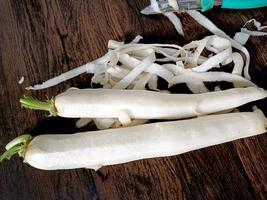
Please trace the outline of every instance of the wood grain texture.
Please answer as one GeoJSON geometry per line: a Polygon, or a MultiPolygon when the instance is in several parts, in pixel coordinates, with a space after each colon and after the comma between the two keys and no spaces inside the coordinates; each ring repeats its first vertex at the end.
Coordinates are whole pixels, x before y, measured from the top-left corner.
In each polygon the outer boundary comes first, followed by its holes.
{"type": "MultiPolygon", "coordinates": [[[[0,0],[0,138],[0,145],[1,151],[9,140],[23,133],[30,133],[34,135],[49,133],[72,133],[76,131],[73,120],[56,118],[49,118],[43,113],[21,109],[18,100],[25,92],[24,87],[34,83],[38,83],[103,55],[107,49],[107,43],[109,39],[129,41],[138,34],[144,35],[144,42],[174,43],[181,45],[196,39],[200,39],[210,33],[185,14],[180,15],[187,35],[183,38],[177,35],[174,29],[167,19],[162,16],[143,16],[138,12],[149,2],[145,0],[90,0],[68,0],[64,1],[42,0],[38,1],[0,0]],[[21,86],[17,83],[21,76],[25,76],[25,81],[21,86]]],[[[22,163],[20,158],[15,158],[8,162],[0,163],[0,199],[8,200],[25,199],[67,199],[191,199],[267,199],[267,175],[266,136],[262,135],[171,157],[143,160],[130,163],[102,168],[97,172],[85,169],[56,171],[41,171],[22,163]]],[[[267,26],[267,8],[253,10],[235,11],[215,9],[204,14],[231,36],[249,19],[255,18],[267,26]]],[[[267,42],[266,37],[251,37],[246,46],[251,54],[251,66],[250,71],[253,81],[267,90],[267,42]]],[[[83,75],[72,80],[49,89],[30,93],[39,98],[51,97],[71,86],[89,87],[90,76],[83,75]]],[[[267,115],[267,108],[266,99],[256,103],[267,115]]],[[[251,104],[240,109],[247,110],[251,108],[251,104]]]]}

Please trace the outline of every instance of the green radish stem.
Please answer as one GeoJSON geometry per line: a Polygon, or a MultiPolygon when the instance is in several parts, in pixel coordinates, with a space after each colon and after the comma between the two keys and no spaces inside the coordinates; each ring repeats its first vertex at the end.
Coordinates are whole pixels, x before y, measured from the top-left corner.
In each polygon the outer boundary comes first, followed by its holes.
{"type": "Polygon", "coordinates": [[[12,156],[14,156],[16,154],[23,158],[25,157],[25,152],[26,154],[27,147],[29,143],[32,139],[32,136],[27,134],[26,135],[22,135],[14,139],[7,144],[5,148],[6,148],[6,152],[3,153],[0,157],[0,162],[2,162],[4,160],[10,160],[12,156]]]}
{"type": "Polygon", "coordinates": [[[36,110],[40,110],[47,111],[53,116],[57,116],[57,110],[56,110],[54,102],[54,98],[50,99],[52,100],[42,101],[38,100],[33,98],[34,97],[26,96],[24,95],[21,99],[20,97],[20,102],[22,107],[36,110]]]}

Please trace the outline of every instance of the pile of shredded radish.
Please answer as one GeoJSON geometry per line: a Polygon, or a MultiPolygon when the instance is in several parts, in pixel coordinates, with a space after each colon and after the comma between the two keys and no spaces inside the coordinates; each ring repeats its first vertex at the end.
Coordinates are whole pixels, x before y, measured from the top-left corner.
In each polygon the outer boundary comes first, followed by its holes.
{"type": "MultiPolygon", "coordinates": [[[[143,90],[148,89],[160,92],[170,92],[166,90],[161,91],[158,86],[158,79],[162,78],[168,83],[170,87],[176,84],[185,83],[193,93],[200,93],[209,92],[209,89],[205,86],[204,82],[217,82],[224,81],[233,83],[234,87],[241,87],[256,86],[250,81],[249,70],[249,66],[250,56],[246,48],[239,43],[232,39],[198,11],[188,11],[189,15],[214,34],[197,41],[193,41],[183,46],[179,46],[174,44],[143,44],[138,42],[143,38],[139,35],[131,42],[127,44],[118,41],[110,40],[108,44],[108,52],[102,57],[77,68],[71,70],[40,84],[28,87],[29,90],[38,90],[48,88],[75,77],[83,73],[88,73],[93,74],[91,81],[92,84],[100,84],[103,88],[110,89],[124,89],[143,90]],[[234,66],[231,73],[220,71],[209,71],[215,68],[222,68],[231,62],[234,66]],[[245,58],[241,56],[240,52],[244,52],[245,58]]],[[[121,123],[116,119],[80,119],[75,126],[82,127],[93,120],[98,129],[104,129],[112,127],[120,127],[121,123]]],[[[166,15],[175,26],[179,34],[183,34],[180,19],[173,13],[167,13],[166,15]]],[[[145,123],[147,120],[140,120],[133,123],[140,124],[145,123]]],[[[266,28],[256,24],[259,29],[266,28]]],[[[220,90],[219,84],[214,90],[220,90]]],[[[156,6],[155,2],[153,0],[152,5],[156,6]]]]}

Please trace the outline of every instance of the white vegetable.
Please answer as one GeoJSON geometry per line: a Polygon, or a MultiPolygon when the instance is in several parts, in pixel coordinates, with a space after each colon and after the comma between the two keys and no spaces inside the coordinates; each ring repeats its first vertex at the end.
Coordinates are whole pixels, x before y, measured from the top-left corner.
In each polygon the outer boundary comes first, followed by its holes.
{"type": "Polygon", "coordinates": [[[240,87],[256,86],[255,84],[248,80],[238,75],[224,72],[212,72],[198,73],[190,71],[183,74],[176,76],[172,79],[171,79],[169,83],[169,87],[170,87],[176,84],[184,83],[191,84],[199,82],[217,82],[219,81],[232,82],[235,86],[240,87]]]}
{"type": "MultiPolygon", "coordinates": [[[[183,36],[184,36],[184,34],[181,21],[180,21],[179,17],[177,17],[174,13],[170,12],[168,13],[164,13],[165,16],[173,23],[175,28],[178,33],[179,34],[183,36]]],[[[177,5],[177,1],[175,1],[176,3],[177,5]]]]}
{"type": "MultiPolygon", "coordinates": [[[[140,44],[136,43],[142,38],[138,35],[131,43],[127,44],[111,40],[108,45],[110,49],[106,55],[97,60],[72,70],[52,79],[47,81],[43,84],[30,87],[32,89],[43,89],[85,72],[93,73],[92,83],[99,84],[104,88],[109,89],[127,89],[142,90],[146,89],[147,84],[149,89],[162,92],[158,88],[157,80],[159,76],[172,85],[175,83],[185,83],[193,93],[202,93],[210,91],[205,87],[204,82],[219,81],[229,81],[233,83],[235,87],[253,86],[253,83],[243,78],[242,74],[244,66],[244,60],[238,52],[232,53],[232,42],[230,39],[214,36],[208,36],[198,41],[194,41],[181,47],[176,45],[156,44],[140,44]],[[223,72],[207,72],[213,68],[218,68],[231,62],[234,62],[233,75],[223,72]],[[205,49],[211,52],[208,57],[201,55],[205,49]],[[85,66],[90,66],[90,70],[86,70],[85,66]]],[[[102,127],[107,127],[104,123],[102,127]]]]}
{"type": "Polygon", "coordinates": [[[97,118],[93,120],[95,121],[94,122],[97,128],[100,129],[107,129],[111,127],[115,122],[115,121],[114,119],[104,118],[97,118]]]}
{"type": "MultiPolygon", "coordinates": [[[[187,13],[198,22],[198,23],[206,28],[214,34],[218,36],[222,37],[230,41],[233,47],[240,50],[245,54],[246,58],[244,69],[244,75],[246,79],[250,80],[249,70],[250,56],[249,52],[247,50],[243,45],[246,43],[250,36],[267,36],[267,32],[262,32],[263,29],[267,28],[267,26],[261,26],[261,23],[254,19],[250,20],[241,28],[241,32],[236,33],[233,40],[224,32],[220,29],[207,18],[199,12],[194,10],[188,10],[187,13]],[[252,31],[244,28],[247,24],[253,22],[256,27],[258,31],[252,31]]],[[[179,18],[176,14],[172,13],[164,13],[165,16],[167,16],[177,31],[179,35],[184,35],[182,26],[181,22],[179,18]]],[[[229,62],[224,62],[225,64],[231,62],[231,56],[229,56],[229,52],[225,52],[220,54],[211,59],[216,60],[221,59],[229,62]],[[225,60],[224,57],[228,57],[228,60],[225,60]]],[[[202,68],[205,70],[207,70],[217,65],[210,64],[214,62],[211,60],[208,62],[206,62],[206,66],[196,67],[198,68],[194,70],[198,70],[202,68]]],[[[159,5],[156,0],[151,0],[151,6],[156,12],[160,13],[159,5]]],[[[168,0],[169,5],[178,11],[179,6],[176,0],[168,0]]],[[[196,57],[189,59],[193,64],[194,68],[196,65],[196,57]]],[[[202,47],[198,45],[196,54],[199,56],[198,49],[202,47]]],[[[215,48],[212,47],[205,47],[210,50],[215,48]]],[[[191,89],[195,92],[194,88],[191,89]]]]}
{"type": "MultiPolygon", "coordinates": [[[[198,41],[194,41],[181,47],[173,44],[140,44],[138,43],[142,37],[138,36],[131,42],[127,44],[111,40],[109,41],[108,46],[109,50],[106,55],[96,60],[46,81],[42,84],[26,88],[29,89],[44,89],[58,84],[64,81],[84,73],[92,73],[91,86],[94,84],[99,84],[106,89],[124,89],[145,90],[147,86],[150,89],[161,92],[166,92],[159,89],[157,81],[159,77],[165,80],[171,86],[174,84],[185,83],[194,94],[210,92],[203,82],[224,81],[232,82],[235,87],[240,87],[255,86],[249,79],[248,69],[249,59],[249,54],[246,49],[228,36],[200,13],[193,11],[188,11],[189,14],[212,32],[219,35],[208,36],[198,41]],[[208,72],[213,68],[218,68],[232,62],[235,64],[231,74],[224,72],[208,72]],[[232,53],[234,47],[245,53],[247,59],[245,65],[243,58],[238,52],[232,53]],[[204,53],[204,50],[208,52],[208,56],[204,53]],[[241,77],[244,72],[245,78],[241,77]]],[[[118,120],[103,118],[93,119],[97,126],[104,128],[116,127],[120,123],[118,120]]],[[[178,30],[181,25],[179,19],[174,13],[168,14],[178,30]]],[[[155,5],[158,5],[156,1],[153,1],[155,5]]],[[[51,114],[56,113],[52,110],[51,114]]]]}
{"type": "Polygon", "coordinates": [[[258,31],[260,31],[267,28],[267,26],[262,26],[261,23],[254,19],[252,19],[248,21],[244,24],[243,28],[244,27],[249,23],[253,22],[254,26],[256,27],[258,31]]]}
{"type": "Polygon", "coordinates": [[[116,84],[113,88],[114,89],[124,89],[131,83],[135,80],[138,75],[139,75],[146,69],[153,64],[156,59],[154,55],[155,54],[152,54],[145,59],[139,64],[128,74],[116,84]]]}
{"type": "Polygon", "coordinates": [[[77,121],[75,125],[77,128],[81,128],[85,126],[91,122],[93,120],[90,118],[82,118],[78,120],[77,121]]]}
{"type": "Polygon", "coordinates": [[[233,47],[241,51],[245,54],[246,58],[246,62],[244,68],[244,75],[246,79],[250,80],[249,70],[250,56],[250,55],[246,48],[241,45],[237,42],[231,38],[224,32],[220,29],[214,24],[206,17],[199,12],[194,10],[190,10],[186,12],[193,18],[201,25],[206,28],[211,32],[214,34],[227,39],[230,40],[233,47]]]}
{"type": "MultiPolygon", "coordinates": [[[[135,83],[139,82],[138,85],[147,83],[144,78],[145,74],[149,73],[146,77],[154,75],[162,78],[168,82],[175,76],[176,70],[173,70],[174,67],[168,68],[168,62],[176,62],[178,67],[190,68],[196,72],[206,72],[212,68],[227,64],[233,60],[232,47],[232,42],[228,39],[223,38],[216,36],[208,36],[201,40],[192,42],[182,47],[176,45],[156,44],[140,44],[134,43],[140,41],[140,36],[134,39],[134,41],[128,44],[120,43],[113,41],[109,41],[109,47],[111,48],[107,54],[101,58],[85,65],[72,70],[52,79],[47,81],[40,85],[36,85],[27,89],[43,89],[54,85],[85,72],[93,73],[92,83],[101,84],[105,88],[127,89],[140,87],[135,87],[135,83]],[[208,58],[201,55],[205,48],[212,52],[208,58]],[[157,55],[161,54],[160,59],[157,55]],[[160,61],[163,64],[159,64],[160,61]]],[[[190,86],[194,93],[196,87],[206,92],[202,82],[197,82],[194,87],[190,86]]],[[[243,70],[243,66],[239,66],[245,63],[239,59],[234,61],[237,68],[243,70]]]]}
{"type": "MultiPolygon", "coordinates": [[[[206,61],[202,64],[198,66],[193,68],[192,70],[198,72],[205,72],[215,67],[220,63],[221,63],[231,57],[232,53],[231,43],[229,40],[222,38],[214,36],[210,36],[212,37],[207,37],[207,39],[204,44],[205,44],[205,46],[203,47],[201,47],[201,51],[197,54],[198,58],[200,54],[203,50],[206,45],[208,45],[211,46],[216,49],[218,49],[218,51],[217,55],[213,56],[206,61]],[[206,42],[207,40],[207,44],[206,42]]],[[[196,51],[198,52],[198,48],[196,51]]]]}
{"type": "Polygon", "coordinates": [[[231,141],[264,133],[266,132],[266,119],[262,112],[258,110],[253,112],[234,113],[199,117],[194,119],[168,122],[163,122],[143,125],[126,128],[112,129],[90,132],[77,133],[72,135],[41,135],[32,139],[26,135],[27,139],[20,138],[8,144],[9,150],[1,156],[1,160],[8,159],[13,155],[17,153],[24,158],[24,161],[36,168],[46,170],[89,168],[96,170],[103,166],[112,165],[150,158],[176,155],[198,149],[231,141]]]}
{"type": "Polygon", "coordinates": [[[45,102],[48,104],[42,107],[42,102],[27,97],[21,100],[22,106],[29,108],[47,110],[54,114],[64,117],[74,118],[78,117],[85,118],[120,118],[123,110],[124,120],[127,113],[130,119],[175,119],[191,117],[213,113],[237,107],[246,103],[267,97],[267,92],[261,88],[255,87],[250,87],[248,88],[237,88],[216,92],[212,92],[201,94],[172,94],[155,92],[143,90],[90,89],[70,90],[56,96],[53,102],[45,102]]]}
{"type": "Polygon", "coordinates": [[[232,54],[232,58],[235,65],[233,69],[232,74],[236,74],[241,76],[243,70],[244,62],[242,57],[239,53],[235,52],[232,54]]]}
{"type": "Polygon", "coordinates": [[[108,52],[106,55],[94,61],[81,66],[73,69],[60,75],[46,81],[41,84],[33,85],[35,86],[30,86],[25,89],[30,90],[39,90],[51,87],[56,85],[60,83],[73,78],[79,75],[87,72],[88,73],[96,73],[94,74],[103,73],[105,70],[105,66],[104,64],[110,56],[108,52]]]}
{"type": "Polygon", "coordinates": [[[241,32],[237,32],[234,37],[234,40],[238,42],[239,44],[244,45],[245,45],[248,40],[250,36],[249,34],[241,32]]]}
{"type": "MultiPolygon", "coordinates": [[[[181,22],[178,16],[177,16],[172,12],[166,12],[168,13],[163,13],[173,24],[176,30],[180,35],[184,36],[184,34],[181,22]]],[[[161,13],[161,11],[158,4],[157,0],[150,0],[151,6],[155,12],[161,13]]],[[[174,9],[178,11],[179,10],[179,6],[177,0],[168,0],[168,4],[174,9]]]]}
{"type": "Polygon", "coordinates": [[[241,28],[241,32],[245,33],[251,36],[267,36],[267,32],[257,31],[253,31],[249,30],[246,28],[241,28]]]}
{"type": "Polygon", "coordinates": [[[145,87],[148,82],[152,76],[152,74],[146,73],[147,74],[143,74],[142,77],[141,75],[135,84],[134,88],[132,89],[137,90],[145,90],[145,87]]]}
{"type": "Polygon", "coordinates": [[[18,82],[18,84],[22,85],[21,84],[25,81],[23,80],[25,79],[23,75],[18,82]]]}
{"type": "Polygon", "coordinates": [[[267,32],[260,31],[267,28],[267,26],[261,26],[261,23],[254,19],[250,19],[252,20],[247,21],[241,29],[240,32],[237,32],[234,37],[234,41],[235,40],[242,45],[244,45],[248,40],[250,36],[267,36],[267,32]],[[255,27],[256,27],[258,31],[253,31],[249,30],[246,28],[244,28],[248,23],[250,23],[253,22],[255,27]]]}
{"type": "Polygon", "coordinates": [[[158,77],[156,75],[152,75],[149,81],[148,80],[148,85],[149,89],[156,91],[160,91],[158,89],[158,77]]]}

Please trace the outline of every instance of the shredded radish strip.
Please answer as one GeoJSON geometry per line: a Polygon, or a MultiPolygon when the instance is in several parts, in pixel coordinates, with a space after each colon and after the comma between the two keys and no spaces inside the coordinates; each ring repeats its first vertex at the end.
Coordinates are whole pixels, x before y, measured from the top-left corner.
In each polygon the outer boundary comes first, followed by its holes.
{"type": "Polygon", "coordinates": [[[148,82],[152,76],[153,75],[149,73],[145,73],[147,74],[142,74],[144,75],[140,76],[135,85],[133,89],[136,90],[145,90],[145,87],[148,82]]]}
{"type": "Polygon", "coordinates": [[[248,40],[250,36],[249,34],[241,32],[237,32],[234,37],[234,40],[238,42],[239,44],[244,45],[245,45],[248,40]]]}
{"type": "Polygon", "coordinates": [[[30,90],[39,90],[48,88],[59,84],[60,83],[73,78],[79,75],[87,72],[88,73],[101,73],[105,71],[104,63],[106,62],[108,57],[109,57],[109,54],[106,54],[106,55],[94,61],[73,69],[60,75],[46,81],[41,84],[33,85],[35,86],[30,86],[25,89],[30,90]]]}
{"type": "Polygon", "coordinates": [[[93,120],[95,124],[98,129],[107,129],[111,127],[112,127],[112,126],[115,122],[115,120],[113,119],[107,119],[97,118],[93,120]]]}
{"type": "Polygon", "coordinates": [[[234,74],[240,75],[241,76],[242,74],[244,63],[242,56],[239,53],[235,52],[232,55],[233,63],[235,64],[233,69],[232,72],[234,74]]]}
{"type": "Polygon", "coordinates": [[[254,26],[256,27],[258,31],[260,31],[267,28],[267,26],[262,26],[261,23],[254,19],[252,19],[248,21],[244,24],[243,28],[244,27],[249,23],[253,22],[254,26]]]}
{"type": "Polygon", "coordinates": [[[251,36],[267,36],[267,32],[257,31],[253,31],[249,30],[246,28],[241,28],[241,32],[245,33],[251,36]]]}
{"type": "Polygon", "coordinates": [[[123,110],[121,111],[120,112],[118,118],[118,119],[123,126],[129,126],[130,125],[132,120],[131,119],[127,111],[123,110]]]}
{"type": "Polygon", "coordinates": [[[158,77],[156,75],[152,75],[149,81],[148,80],[148,85],[149,89],[157,91],[159,91],[158,88],[158,77]]]}
{"type": "Polygon", "coordinates": [[[153,54],[150,55],[150,56],[145,59],[137,66],[128,74],[116,84],[113,88],[114,89],[124,89],[134,80],[135,80],[138,75],[139,75],[153,63],[156,59],[155,55],[153,54]]]}
{"type": "Polygon", "coordinates": [[[238,75],[233,74],[224,72],[211,72],[199,73],[193,72],[189,72],[175,77],[169,82],[169,87],[175,85],[175,84],[186,83],[194,83],[198,81],[205,82],[215,82],[222,81],[231,82],[238,86],[239,87],[243,87],[256,86],[255,84],[248,80],[238,75]]]}
{"type": "MultiPolygon", "coordinates": [[[[178,33],[179,34],[183,36],[184,36],[184,34],[181,21],[180,21],[179,17],[177,17],[174,13],[170,12],[168,13],[164,13],[165,16],[173,23],[175,28],[178,33]]],[[[177,5],[177,2],[176,3],[177,5]]]]}
{"type": "MultiPolygon", "coordinates": [[[[227,40],[225,39],[212,36],[211,39],[210,45],[212,45],[215,49],[218,45],[223,44],[223,48],[222,46],[221,48],[225,49],[209,59],[202,64],[194,68],[193,71],[200,72],[204,72],[209,70],[215,67],[220,63],[221,63],[231,57],[232,53],[231,43],[227,40]]],[[[199,53],[196,55],[199,56],[199,53]]]]}
{"type": "Polygon", "coordinates": [[[23,75],[19,80],[18,83],[19,84],[21,85],[24,81],[25,79],[23,75]]]}
{"type": "Polygon", "coordinates": [[[77,128],[81,128],[85,126],[91,122],[93,120],[89,118],[82,118],[78,120],[77,120],[75,125],[77,128]]]}

